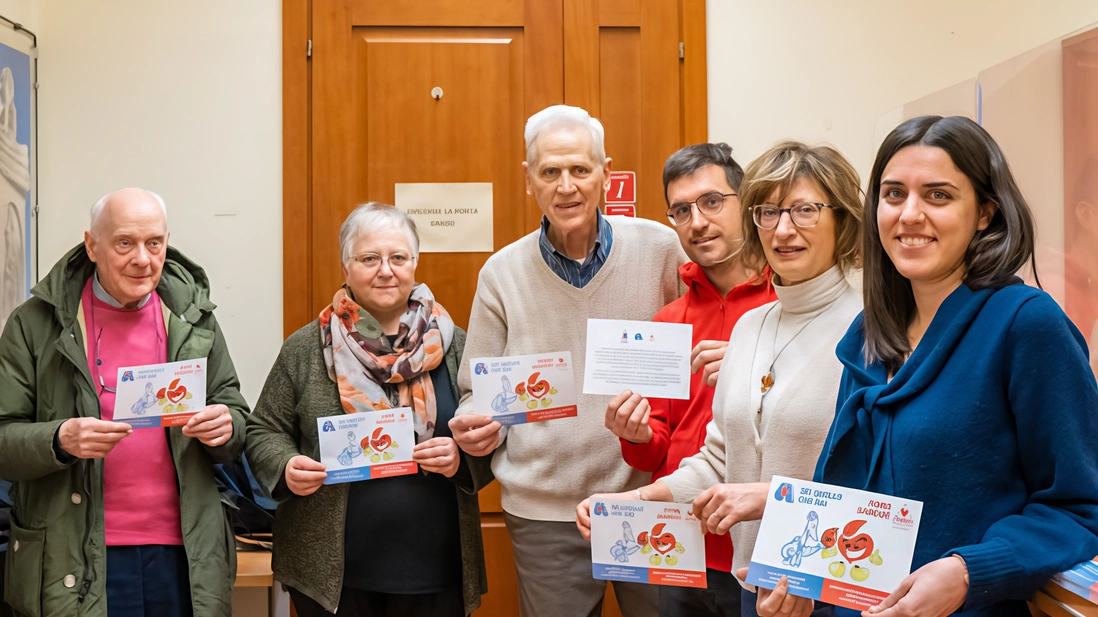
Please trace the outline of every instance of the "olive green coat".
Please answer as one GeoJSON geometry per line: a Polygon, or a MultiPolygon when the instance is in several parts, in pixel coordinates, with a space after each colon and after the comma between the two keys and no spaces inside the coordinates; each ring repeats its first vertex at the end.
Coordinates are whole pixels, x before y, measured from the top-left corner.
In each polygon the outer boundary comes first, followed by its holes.
{"type": "MultiPolygon", "coordinates": [[[[54,436],[65,419],[99,416],[99,403],[87,361],[80,297],[84,286],[95,270],[82,244],[65,255],[11,315],[0,338],[0,477],[13,482],[11,543],[7,552],[5,598],[17,614],[33,617],[107,616],[102,480],[103,459],[79,459],[72,463],[59,461],[53,449],[54,436]]],[[[207,276],[197,265],[169,246],[158,290],[165,313],[169,362],[208,357],[207,404],[226,404],[232,413],[234,434],[226,444],[212,449],[172,428],[166,431],[179,482],[183,539],[188,557],[194,615],[230,617],[236,562],[234,536],[225,516],[214,478],[214,464],[235,459],[243,448],[247,410],[224,339],[214,317],[207,276]]]]}
{"type": "MultiPolygon", "coordinates": [[[[343,413],[337,387],[329,377],[323,355],[319,322],[315,320],[287,338],[268,377],[254,412],[248,419],[247,458],[258,480],[278,502],[274,527],[275,538],[272,565],[275,578],[315,600],[329,611],[335,612],[340,600],[344,570],[344,535],[349,483],[324,485],[306,498],[289,493],[283,481],[285,467],[290,458],[302,454],[320,460],[316,418],[343,413]]],[[[466,615],[476,609],[487,588],[477,491],[491,481],[490,457],[478,458],[461,453],[471,475],[471,486],[462,486],[456,482],[463,567],[462,577],[466,615]]],[[[456,328],[454,338],[445,356],[454,395],[458,399],[456,381],[465,341],[465,332],[456,328]]]]}

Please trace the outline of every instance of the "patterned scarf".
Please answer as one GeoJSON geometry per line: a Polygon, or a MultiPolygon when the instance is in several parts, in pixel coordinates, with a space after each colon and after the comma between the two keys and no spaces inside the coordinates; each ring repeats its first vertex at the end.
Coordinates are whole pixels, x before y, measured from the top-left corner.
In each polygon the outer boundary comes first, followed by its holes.
{"type": "Polygon", "coordinates": [[[382,384],[396,385],[399,406],[412,408],[417,441],[421,443],[433,437],[437,415],[434,388],[428,372],[439,366],[453,338],[454,324],[446,310],[435,301],[427,285],[419,284],[412,289],[408,303],[408,309],[401,317],[398,333],[391,344],[374,317],[350,298],[345,287],[336,292],[332,304],[324,309],[319,316],[324,354],[329,376],[338,386],[343,409],[347,413],[393,408],[382,384]]]}

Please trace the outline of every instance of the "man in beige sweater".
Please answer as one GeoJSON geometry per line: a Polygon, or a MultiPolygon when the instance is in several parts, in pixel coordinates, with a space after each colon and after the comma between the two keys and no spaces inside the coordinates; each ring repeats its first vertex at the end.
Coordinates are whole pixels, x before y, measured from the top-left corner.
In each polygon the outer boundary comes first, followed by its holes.
{"type": "MultiPolygon", "coordinates": [[[[465,358],[571,351],[578,391],[583,381],[587,318],[650,320],[659,309],[679,295],[678,267],[687,260],[672,229],[648,220],[602,216],[598,209],[608,185],[611,160],[605,156],[602,125],[582,109],[560,105],[547,108],[528,119],[525,132],[526,160],[523,164],[527,189],[543,211],[542,227],[495,253],[481,270],[470,319],[465,358]]],[[[602,425],[608,396],[578,394],[578,416],[505,428],[473,409],[469,366],[466,362],[459,371],[460,406],[450,425],[461,449],[474,456],[494,454],[492,468],[501,485],[504,516],[513,544],[523,617],[579,617],[600,615],[606,583],[592,578],[589,546],[573,524],[575,504],[593,493],[626,491],[647,484],[650,474],[633,470],[622,460],[617,438],[602,425]]],[[[613,584],[622,613],[630,617],[657,615],[656,588],[634,583],[613,584]]]]}

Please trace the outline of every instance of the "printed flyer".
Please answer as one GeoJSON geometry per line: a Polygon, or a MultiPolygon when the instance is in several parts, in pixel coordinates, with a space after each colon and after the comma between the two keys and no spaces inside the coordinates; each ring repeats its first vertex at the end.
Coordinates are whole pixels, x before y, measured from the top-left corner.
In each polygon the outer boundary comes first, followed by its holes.
{"type": "Polygon", "coordinates": [[[206,386],[206,358],[175,362],[119,368],[113,421],[127,423],[135,429],[168,427],[185,425],[197,412],[205,408],[206,386]]]}
{"type": "Polygon", "coordinates": [[[646,397],[677,399],[690,399],[690,357],[692,346],[692,325],[671,323],[621,320],[588,319],[583,393],[616,396],[626,389],[646,397]]]}
{"type": "Polygon", "coordinates": [[[475,358],[470,361],[475,412],[491,416],[504,425],[543,421],[576,416],[578,411],[573,368],[570,351],[491,358],[475,358]]]}
{"type": "Polygon", "coordinates": [[[705,588],[707,584],[704,542],[699,523],[689,512],[690,505],[665,502],[605,499],[594,496],[591,501],[591,525],[592,571],[595,579],[673,586],[705,588]]]}
{"type": "Polygon", "coordinates": [[[863,610],[884,600],[909,575],[922,509],[921,502],[825,484],[774,476],[749,568],[747,583],[770,589],[774,588],[782,576],[788,577],[790,593],[854,610],[863,610]]]}
{"type": "Polygon", "coordinates": [[[1068,571],[1053,576],[1052,581],[1073,593],[1094,603],[1098,603],[1098,558],[1078,564],[1068,571]]]}
{"type": "Polygon", "coordinates": [[[324,484],[334,484],[412,474],[418,472],[418,465],[412,461],[412,452],[415,445],[415,439],[411,409],[406,407],[385,410],[339,415],[317,418],[321,462],[326,466],[327,474],[324,484]]]}

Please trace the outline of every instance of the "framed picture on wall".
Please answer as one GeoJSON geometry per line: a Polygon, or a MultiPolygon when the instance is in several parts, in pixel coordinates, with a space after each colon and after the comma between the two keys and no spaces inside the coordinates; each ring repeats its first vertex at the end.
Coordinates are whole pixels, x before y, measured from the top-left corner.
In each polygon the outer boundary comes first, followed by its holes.
{"type": "Polygon", "coordinates": [[[37,53],[34,36],[24,30],[15,28],[6,23],[0,23],[0,330],[4,326],[11,312],[29,296],[30,289],[37,276],[35,258],[36,250],[34,228],[36,224],[35,207],[37,200],[35,176],[36,131],[35,114],[37,53]]]}

